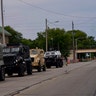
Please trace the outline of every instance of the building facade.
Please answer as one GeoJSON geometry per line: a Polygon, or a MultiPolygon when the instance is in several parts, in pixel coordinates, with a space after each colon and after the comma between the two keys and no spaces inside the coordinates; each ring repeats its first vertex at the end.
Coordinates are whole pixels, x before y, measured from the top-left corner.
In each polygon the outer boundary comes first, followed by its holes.
{"type": "MultiPolygon", "coordinates": [[[[5,40],[5,44],[9,43],[9,38],[11,35],[9,32],[4,29],[5,40]]],[[[1,45],[3,42],[2,29],[2,27],[0,27],[0,41],[1,45]]]]}

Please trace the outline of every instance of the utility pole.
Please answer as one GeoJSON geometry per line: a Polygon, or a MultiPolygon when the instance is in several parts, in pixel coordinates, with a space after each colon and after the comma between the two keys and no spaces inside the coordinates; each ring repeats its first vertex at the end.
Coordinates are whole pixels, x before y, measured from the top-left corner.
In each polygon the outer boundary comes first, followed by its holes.
{"type": "Polygon", "coordinates": [[[75,49],[74,38],[74,24],[72,20],[72,31],[73,43],[73,63],[75,60],[75,49]]]}
{"type": "MultiPolygon", "coordinates": [[[[46,35],[46,51],[48,51],[48,30],[49,28],[47,22],[48,24],[48,20],[46,19],[45,20],[46,30],[45,28],[46,35]]],[[[58,23],[60,21],[56,21],[53,23],[58,23]]]]}
{"type": "Polygon", "coordinates": [[[2,26],[2,43],[5,44],[5,37],[4,28],[4,24],[3,11],[3,0],[1,0],[1,14],[2,26]]]}
{"type": "Polygon", "coordinates": [[[75,56],[76,61],[77,59],[77,51],[78,47],[77,43],[78,39],[75,39],[76,45],[76,47],[75,54],[76,52],[75,56]]]}
{"type": "Polygon", "coordinates": [[[48,19],[45,19],[45,23],[46,27],[45,32],[46,30],[46,53],[48,49],[48,34],[47,30],[48,32],[47,20],[48,19]]]}

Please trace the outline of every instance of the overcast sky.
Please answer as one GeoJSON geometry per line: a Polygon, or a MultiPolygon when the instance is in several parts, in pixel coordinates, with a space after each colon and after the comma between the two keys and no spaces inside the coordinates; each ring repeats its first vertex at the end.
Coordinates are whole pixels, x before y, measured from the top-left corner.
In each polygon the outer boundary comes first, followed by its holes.
{"type": "MultiPolygon", "coordinates": [[[[23,37],[28,39],[32,39],[32,40],[36,38],[37,36],[37,32],[43,32],[45,29],[45,21],[46,17],[48,21],[48,25],[50,28],[54,28],[58,27],[59,28],[63,28],[67,31],[72,29],[72,20],[74,23],[74,29],[78,29],[83,31],[87,33],[89,36],[93,36],[96,37],[96,0],[3,0],[4,10],[4,22],[5,26],[8,25],[9,25],[17,31],[23,34],[23,37]],[[56,21],[60,21],[58,23],[54,22],[56,21]]],[[[0,24],[1,26],[1,21],[0,24]]]]}

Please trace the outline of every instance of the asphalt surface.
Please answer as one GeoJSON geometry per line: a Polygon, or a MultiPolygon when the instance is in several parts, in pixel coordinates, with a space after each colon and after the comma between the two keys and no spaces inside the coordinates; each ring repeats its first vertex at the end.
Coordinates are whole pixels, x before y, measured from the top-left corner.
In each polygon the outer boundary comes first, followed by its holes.
{"type": "MultiPolygon", "coordinates": [[[[95,59],[94,61],[85,62],[73,63],[67,65],[69,66],[64,65],[63,68],[58,68],[52,67],[51,69],[47,69],[47,71],[45,72],[33,72],[33,75],[21,77],[16,76],[10,77],[6,77],[4,82],[0,82],[0,96],[44,96],[42,95],[32,95],[31,93],[28,95],[20,95],[21,93],[27,90],[32,90],[30,89],[35,87],[33,86],[36,86],[44,82],[51,81],[52,79],[52,81],[56,79],[54,78],[56,78],[63,75],[68,75],[68,73],[70,73],[75,70],[80,69],[81,69],[85,66],[87,66],[93,63],[96,63],[95,59]]],[[[49,96],[51,96],[50,94],[49,96]]],[[[60,96],[62,96],[61,94],[60,96]]],[[[48,93],[48,90],[47,91],[48,93]]]]}

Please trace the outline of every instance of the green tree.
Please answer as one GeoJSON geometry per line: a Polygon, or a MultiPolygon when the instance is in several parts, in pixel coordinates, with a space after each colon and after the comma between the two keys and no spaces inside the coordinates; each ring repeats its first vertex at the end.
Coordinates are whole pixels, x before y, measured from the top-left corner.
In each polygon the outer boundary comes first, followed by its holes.
{"type": "Polygon", "coordinates": [[[84,32],[80,30],[72,30],[74,31],[71,30],[66,32],[68,33],[66,34],[70,34],[71,41],[71,45],[70,49],[72,49],[73,45],[72,46],[73,42],[73,36],[74,34],[74,39],[75,45],[76,47],[76,39],[77,41],[78,49],[85,49],[96,48],[96,42],[94,37],[93,36],[89,36],[84,32]]]}
{"type": "Polygon", "coordinates": [[[15,31],[12,27],[8,26],[5,26],[5,30],[6,30],[10,33],[11,33],[12,36],[9,37],[9,43],[20,43],[22,39],[22,34],[19,32],[15,31]]]}
{"type": "MultiPolygon", "coordinates": [[[[92,36],[86,36],[88,35],[84,32],[80,30],[72,30],[66,31],[63,29],[58,28],[54,28],[50,29],[50,27],[47,31],[48,35],[48,50],[52,50],[52,49],[56,50],[60,50],[61,52],[64,56],[68,56],[70,53],[70,49],[73,49],[73,34],[74,36],[75,48],[76,46],[76,39],[77,41],[78,49],[83,49],[96,48],[96,41],[94,37],[92,36]]],[[[35,47],[41,48],[45,50],[46,50],[46,32],[38,32],[37,34],[37,38],[34,40],[23,38],[21,33],[16,31],[12,28],[9,26],[5,26],[5,30],[6,30],[11,33],[11,35],[13,36],[9,37],[9,43],[24,43],[22,44],[27,45],[31,48],[37,48],[35,47]]]]}
{"type": "Polygon", "coordinates": [[[74,45],[76,48],[76,41],[77,39],[78,49],[80,48],[80,49],[84,48],[84,44],[82,43],[86,42],[87,36],[88,35],[84,32],[80,30],[70,30],[66,32],[68,33],[66,34],[70,34],[71,44],[70,49],[73,49],[73,35],[74,37],[74,45]]]}
{"type": "Polygon", "coordinates": [[[34,47],[33,46],[32,47],[33,43],[31,39],[22,38],[21,43],[30,47],[30,48],[34,47]]]}
{"type": "MultiPolygon", "coordinates": [[[[71,38],[70,40],[68,33],[67,35],[66,32],[64,29],[56,28],[51,28],[53,29],[49,29],[47,30],[48,36],[48,50],[52,50],[52,49],[56,50],[60,50],[61,51],[63,55],[68,55],[69,53],[70,46],[70,42],[71,38]]],[[[37,47],[42,48],[45,50],[46,48],[46,32],[41,32],[36,35],[39,37],[37,37],[35,41],[34,41],[37,47]]]]}

